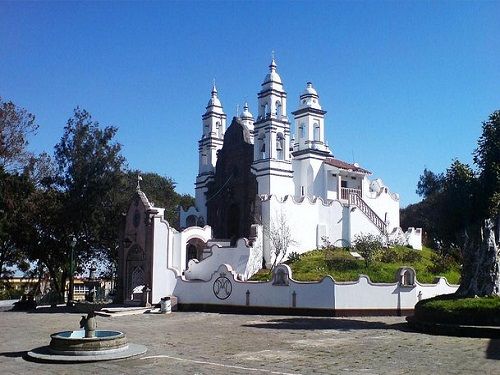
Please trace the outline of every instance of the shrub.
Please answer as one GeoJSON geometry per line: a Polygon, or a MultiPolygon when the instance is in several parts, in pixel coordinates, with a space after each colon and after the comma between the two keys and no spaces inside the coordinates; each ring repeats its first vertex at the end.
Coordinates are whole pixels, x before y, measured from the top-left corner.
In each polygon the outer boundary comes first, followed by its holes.
{"type": "Polygon", "coordinates": [[[442,295],[432,298],[423,300],[417,303],[415,307],[415,317],[422,321],[449,324],[478,325],[483,325],[496,326],[500,325],[500,297],[494,296],[471,298],[458,298],[453,294],[442,295]]]}
{"type": "Polygon", "coordinates": [[[399,261],[400,260],[400,256],[399,251],[393,248],[386,248],[381,252],[380,257],[380,261],[386,263],[394,263],[399,261]]]}
{"type": "Polygon", "coordinates": [[[288,254],[288,259],[287,263],[293,263],[299,260],[300,260],[300,254],[297,252],[292,252],[288,254]]]}
{"type": "Polygon", "coordinates": [[[372,234],[360,234],[355,236],[355,242],[354,250],[360,254],[364,259],[367,269],[375,259],[382,248],[382,241],[380,237],[372,234]]]}
{"type": "Polygon", "coordinates": [[[409,249],[405,249],[401,252],[400,257],[401,261],[410,263],[419,262],[422,260],[422,255],[420,251],[418,250],[409,249]]]}
{"type": "Polygon", "coordinates": [[[457,266],[455,261],[452,256],[448,255],[433,254],[431,257],[432,264],[427,267],[428,271],[435,274],[448,272],[448,271],[457,266]]]}
{"type": "Polygon", "coordinates": [[[325,263],[329,269],[342,270],[349,270],[356,269],[358,266],[355,258],[348,252],[343,248],[333,249],[325,250],[325,263]]]}

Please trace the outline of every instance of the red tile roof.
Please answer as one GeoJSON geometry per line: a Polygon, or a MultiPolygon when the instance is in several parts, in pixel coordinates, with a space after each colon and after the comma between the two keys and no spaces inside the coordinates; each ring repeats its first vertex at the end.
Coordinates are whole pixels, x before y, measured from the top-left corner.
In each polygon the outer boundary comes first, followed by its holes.
{"type": "Polygon", "coordinates": [[[333,158],[326,158],[323,163],[345,170],[353,170],[351,171],[367,174],[371,174],[371,172],[363,168],[359,167],[360,166],[356,164],[352,164],[333,158]]]}

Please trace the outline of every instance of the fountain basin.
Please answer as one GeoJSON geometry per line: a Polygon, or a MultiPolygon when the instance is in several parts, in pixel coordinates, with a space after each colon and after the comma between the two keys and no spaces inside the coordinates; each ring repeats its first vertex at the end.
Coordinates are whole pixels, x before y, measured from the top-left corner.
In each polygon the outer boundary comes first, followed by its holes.
{"type": "Polygon", "coordinates": [[[86,338],[84,329],[75,331],[64,331],[52,334],[49,349],[51,353],[55,354],[80,356],[91,355],[103,355],[128,350],[128,342],[124,333],[119,331],[103,330],[95,330],[95,337],[86,338]]]}

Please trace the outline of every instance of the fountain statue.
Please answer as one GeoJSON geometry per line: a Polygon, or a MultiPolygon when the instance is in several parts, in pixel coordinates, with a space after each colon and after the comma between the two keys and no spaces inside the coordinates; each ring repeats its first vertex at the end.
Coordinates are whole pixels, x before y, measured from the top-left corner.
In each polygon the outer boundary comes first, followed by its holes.
{"type": "Polygon", "coordinates": [[[143,354],[148,350],[145,346],[136,344],[129,343],[124,333],[119,331],[107,330],[97,330],[97,324],[95,311],[91,310],[86,317],[83,315],[80,321],[80,327],[84,330],[68,331],[64,331],[52,334],[50,344],[46,346],[34,349],[27,354],[29,358],[40,361],[49,362],[88,362],[118,359],[122,359],[143,354]]]}
{"type": "Polygon", "coordinates": [[[95,337],[95,331],[97,326],[97,322],[95,316],[95,312],[89,312],[86,318],[84,315],[80,321],[80,328],[83,328],[85,333],[85,338],[90,338],[95,337]]]}

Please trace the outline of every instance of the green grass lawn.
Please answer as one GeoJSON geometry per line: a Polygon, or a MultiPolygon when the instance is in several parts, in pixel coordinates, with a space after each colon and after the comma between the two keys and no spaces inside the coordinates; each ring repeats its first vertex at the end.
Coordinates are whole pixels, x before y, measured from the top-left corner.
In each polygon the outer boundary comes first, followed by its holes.
{"type": "MultiPolygon", "coordinates": [[[[421,251],[409,249],[400,245],[382,253],[380,259],[374,262],[367,268],[364,261],[355,259],[348,251],[343,249],[327,250],[315,250],[302,254],[297,260],[285,262],[291,267],[294,279],[300,281],[317,281],[330,274],[337,281],[356,281],[361,273],[368,276],[372,282],[388,282],[392,283],[396,281],[396,271],[402,266],[409,266],[415,268],[417,280],[422,283],[432,283],[439,276],[445,276],[450,284],[459,284],[460,272],[458,265],[454,264],[450,265],[449,269],[441,272],[437,271],[433,259],[434,250],[424,247],[421,251]]],[[[250,279],[252,280],[265,281],[270,279],[270,270],[261,270],[250,279]]]]}

